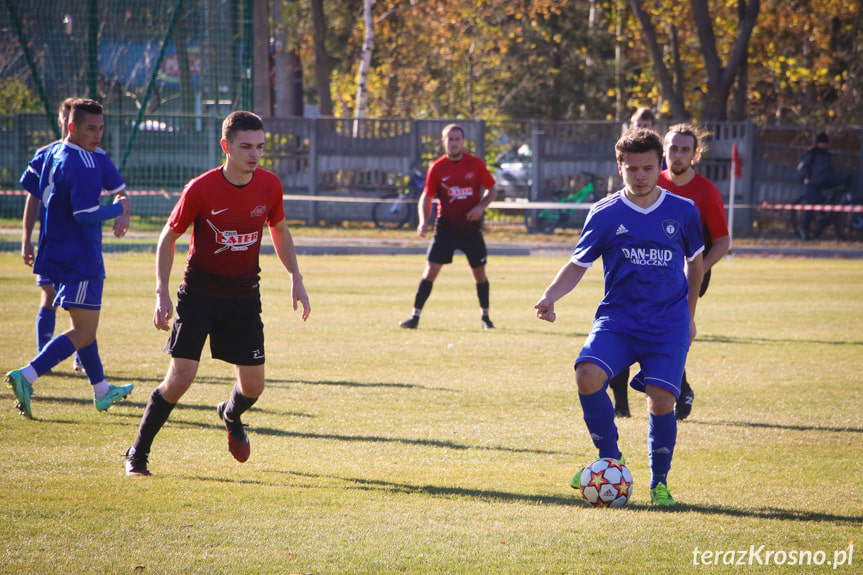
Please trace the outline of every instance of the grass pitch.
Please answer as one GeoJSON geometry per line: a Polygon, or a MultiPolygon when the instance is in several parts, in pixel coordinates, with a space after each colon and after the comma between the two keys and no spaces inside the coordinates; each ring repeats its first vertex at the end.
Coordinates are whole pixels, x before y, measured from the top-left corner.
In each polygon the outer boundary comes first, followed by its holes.
{"type": "MultiPolygon", "coordinates": [[[[532,307],[565,258],[493,257],[489,264],[494,332],[481,331],[473,283],[463,257],[443,270],[416,331],[399,330],[397,323],[409,315],[422,264],[422,256],[303,257],[300,261],[313,311],[305,325],[290,307],[287,277],[274,256],[262,258],[268,389],[247,417],[253,456],[243,465],[232,460],[215,406],[231,392],[233,369],[204,355],[198,378],[153,444],[150,479],[124,477],[121,456],[134,438],[147,397],[163,376],[169,359],[161,351],[166,335],[152,328],[154,257],[110,254],[98,343],[110,382],[137,385],[130,401],[97,414],[85,377],[71,373],[71,359],[35,383],[34,422],[18,417],[10,389],[0,389],[0,448],[3,503],[0,513],[0,570],[4,573],[599,573],[620,574],[717,572],[790,573],[859,573],[863,558],[863,440],[863,267],[859,261],[739,259],[719,264],[697,316],[700,335],[691,350],[688,370],[696,395],[692,417],[681,424],[669,485],[680,506],[670,511],[649,506],[644,401],[631,391],[633,418],[620,421],[621,444],[635,479],[634,497],[623,510],[590,509],[567,484],[572,474],[596,455],[581,418],[572,368],[602,292],[600,267],[589,271],[583,283],[557,306],[556,324],[535,320],[532,307]]],[[[33,326],[38,297],[32,276],[15,254],[0,254],[2,371],[22,366],[35,352],[33,326]]],[[[178,255],[172,280],[179,283],[183,258],[178,255]]],[[[68,320],[58,311],[58,333],[68,320]]]]}

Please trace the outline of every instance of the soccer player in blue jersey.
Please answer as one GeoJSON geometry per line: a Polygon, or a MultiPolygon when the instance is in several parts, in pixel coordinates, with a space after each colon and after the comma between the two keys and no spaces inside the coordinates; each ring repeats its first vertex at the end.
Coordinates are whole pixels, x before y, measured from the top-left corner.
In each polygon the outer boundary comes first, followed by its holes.
{"type": "MultiPolygon", "coordinates": [[[[37,150],[20,179],[21,184],[29,193],[26,202],[23,217],[23,229],[21,255],[25,265],[32,266],[35,259],[35,251],[31,239],[37,216],[40,221],[40,241],[44,230],[44,206],[39,185],[40,177],[45,157],[53,152],[68,135],[68,126],[69,116],[74,98],[67,98],[61,103],[58,113],[58,123],[62,136],[60,140],[37,150]]],[[[56,307],[53,303],[56,295],[52,279],[37,274],[37,284],[40,288],[41,298],[36,320],[37,351],[41,351],[53,337],[56,323],[56,307]]],[[[76,354],[73,364],[74,371],[88,371],[92,386],[99,384],[104,377],[96,341],[76,354]],[[85,368],[84,364],[89,365],[90,369],[85,368]]],[[[106,194],[125,194],[125,183],[108,155],[102,149],[97,149],[95,155],[102,169],[102,184],[106,194]]],[[[129,216],[120,216],[115,220],[114,233],[116,237],[124,236],[129,226],[129,216]]]]}
{"type": "MultiPolygon", "coordinates": [[[[10,372],[5,376],[16,397],[20,411],[32,419],[30,400],[34,381],[75,352],[92,344],[95,340],[100,313],[102,289],[105,275],[101,246],[101,225],[103,221],[129,215],[130,206],[128,198],[116,195],[113,205],[101,206],[98,201],[102,190],[102,169],[95,155],[104,130],[102,106],[93,100],[75,99],[71,105],[68,137],[44,156],[39,179],[40,194],[45,210],[40,248],[34,260],[34,272],[52,279],[57,294],[54,303],[69,311],[72,323],[71,329],[51,339],[27,366],[10,372]]],[[[103,378],[93,387],[95,407],[101,412],[129,394],[134,386],[110,386],[103,378]]]]}
{"type": "Polygon", "coordinates": [[[662,160],[662,140],[652,130],[627,130],[616,143],[618,169],[624,183],[624,189],[597,202],[591,209],[570,261],[562,267],[535,306],[537,318],[552,322],[556,319],[554,303],[574,289],[593,262],[602,257],[606,293],[597,310],[592,329],[575,363],[576,382],[587,428],[601,458],[621,459],[612,401],[606,391],[609,378],[637,361],[641,368],[631,383],[633,388],[646,394],[649,415],[648,454],[652,475],[650,485],[651,500],[655,505],[670,506],[675,504],[666,484],[678,432],[674,408],[690,343],[696,332],[694,316],[703,274],[702,253],[704,248],[699,213],[692,201],[671,194],[656,185],[662,160]]]}

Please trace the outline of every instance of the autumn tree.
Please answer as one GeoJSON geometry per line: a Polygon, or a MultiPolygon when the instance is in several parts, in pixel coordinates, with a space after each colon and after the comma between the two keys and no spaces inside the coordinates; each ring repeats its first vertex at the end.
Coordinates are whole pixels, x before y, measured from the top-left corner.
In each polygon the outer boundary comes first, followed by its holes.
{"type": "MultiPolygon", "coordinates": [[[[652,105],[665,117],[793,122],[863,121],[863,13],[860,0],[738,0],[673,2],[665,0],[650,3],[639,0],[435,0],[375,0],[375,43],[367,74],[368,117],[464,117],[558,120],[583,119],[625,119],[637,106],[652,105]]],[[[305,99],[320,102],[322,113],[347,117],[355,114],[358,74],[364,37],[363,0],[316,0],[311,4],[294,0],[280,0],[292,5],[289,32],[303,65],[305,99]]]]}
{"type": "Polygon", "coordinates": [[[757,121],[784,124],[805,124],[824,126],[831,124],[863,124],[863,8],[861,0],[846,2],[839,0],[796,0],[788,1],[768,0],[765,12],[752,38],[752,52],[759,55],[751,60],[750,75],[749,116],[757,121]]]}
{"type": "Polygon", "coordinates": [[[326,48],[327,26],[323,0],[311,0],[313,25],[314,29],[313,38],[314,45],[315,79],[315,85],[317,89],[320,116],[333,116],[333,108],[330,89],[330,68],[329,55],[326,48]]]}
{"type": "Polygon", "coordinates": [[[735,80],[748,56],[749,41],[755,26],[760,8],[760,0],[737,0],[737,20],[733,28],[723,26],[726,38],[733,38],[731,50],[720,50],[713,22],[724,21],[716,9],[712,14],[706,0],[690,0],[690,15],[683,13],[680,6],[664,2],[655,4],[649,10],[641,0],[630,0],[633,11],[641,29],[663,95],[670,104],[673,119],[686,119],[692,114],[686,105],[685,92],[692,86],[682,78],[683,60],[680,32],[683,26],[694,26],[703,63],[704,82],[706,86],[701,104],[703,120],[727,120],[728,103],[735,80]],[[653,21],[663,16],[668,37],[665,49],[660,45],[659,34],[653,21]],[[680,18],[668,18],[667,14],[674,14],[675,10],[680,14],[680,18]]]}

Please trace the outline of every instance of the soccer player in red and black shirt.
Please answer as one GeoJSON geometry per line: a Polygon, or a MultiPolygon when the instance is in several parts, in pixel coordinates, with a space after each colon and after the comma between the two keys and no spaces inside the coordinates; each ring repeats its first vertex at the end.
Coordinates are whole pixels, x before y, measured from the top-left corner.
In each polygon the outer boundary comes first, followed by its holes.
{"type": "Polygon", "coordinates": [[[438,197],[438,211],[434,235],[427,252],[427,263],[416,293],[412,317],[400,323],[403,328],[417,329],[421,311],[431,292],[433,284],[443,264],[451,263],[455,249],[461,250],[466,256],[476,283],[477,294],[482,312],[481,321],[484,329],[495,328],[489,317],[489,283],[485,270],[487,252],[481,229],[481,221],[485,210],[496,197],[495,182],[483,160],[464,151],[464,130],[456,124],[449,124],[442,130],[442,143],[447,153],[435,161],[429,168],[424,189],[418,204],[419,218],[418,231],[419,237],[426,237],[433,198],[438,197]]]}
{"type": "Polygon", "coordinates": [[[237,381],[228,400],[218,405],[217,412],[227,431],[229,452],[240,462],[246,461],[251,450],[240,416],[255,403],[265,388],[264,340],[259,287],[259,253],[264,223],[269,227],[276,253],[291,278],[291,302],[295,311],[301,303],[303,321],[310,315],[310,304],[299,270],[293,241],[285,221],[282,184],[276,175],[257,167],[266,144],[262,119],[248,111],[229,114],[223,124],[221,145],[226,157],[225,165],[207,172],[189,182],[161,234],[157,249],[155,327],[167,331],[173,312],[169,283],[176,242],[190,226],[194,225],[183,281],[177,296],[176,318],[165,349],[173,357],[163,382],[151,394],[134,445],[126,452],[125,465],[127,476],[150,476],[147,464],[152,442],[176,404],[195,379],[203,347],[209,335],[211,356],[235,365],[237,381]]]}

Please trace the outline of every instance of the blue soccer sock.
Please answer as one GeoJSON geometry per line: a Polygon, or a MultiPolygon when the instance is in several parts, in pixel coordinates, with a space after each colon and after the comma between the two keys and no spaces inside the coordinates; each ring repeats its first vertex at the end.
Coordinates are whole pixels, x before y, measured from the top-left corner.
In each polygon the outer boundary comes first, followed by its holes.
{"type": "Polygon", "coordinates": [[[578,394],[583,409],[584,419],[594,444],[599,451],[599,458],[607,458],[620,459],[621,453],[618,447],[618,431],[614,421],[614,409],[611,399],[606,391],[607,383],[600,391],[587,395],[578,394]]]}
{"type": "Polygon", "coordinates": [[[49,307],[40,307],[36,315],[36,325],[37,351],[41,352],[54,335],[56,320],[56,309],[49,307]]]}
{"type": "Polygon", "coordinates": [[[677,436],[677,423],[674,411],[661,416],[649,414],[648,440],[648,447],[649,465],[652,473],[650,484],[651,489],[655,488],[659,483],[667,484],[667,475],[670,468],[677,436]]]}
{"type": "Polygon", "coordinates": [[[50,371],[55,366],[72,355],[75,351],[75,347],[71,340],[64,334],[60,334],[50,340],[40,353],[30,363],[39,377],[50,371]]]}
{"type": "Polygon", "coordinates": [[[103,382],[105,378],[103,367],[98,350],[97,340],[77,351],[79,360],[85,371],[91,385],[97,385],[103,382]]]}

